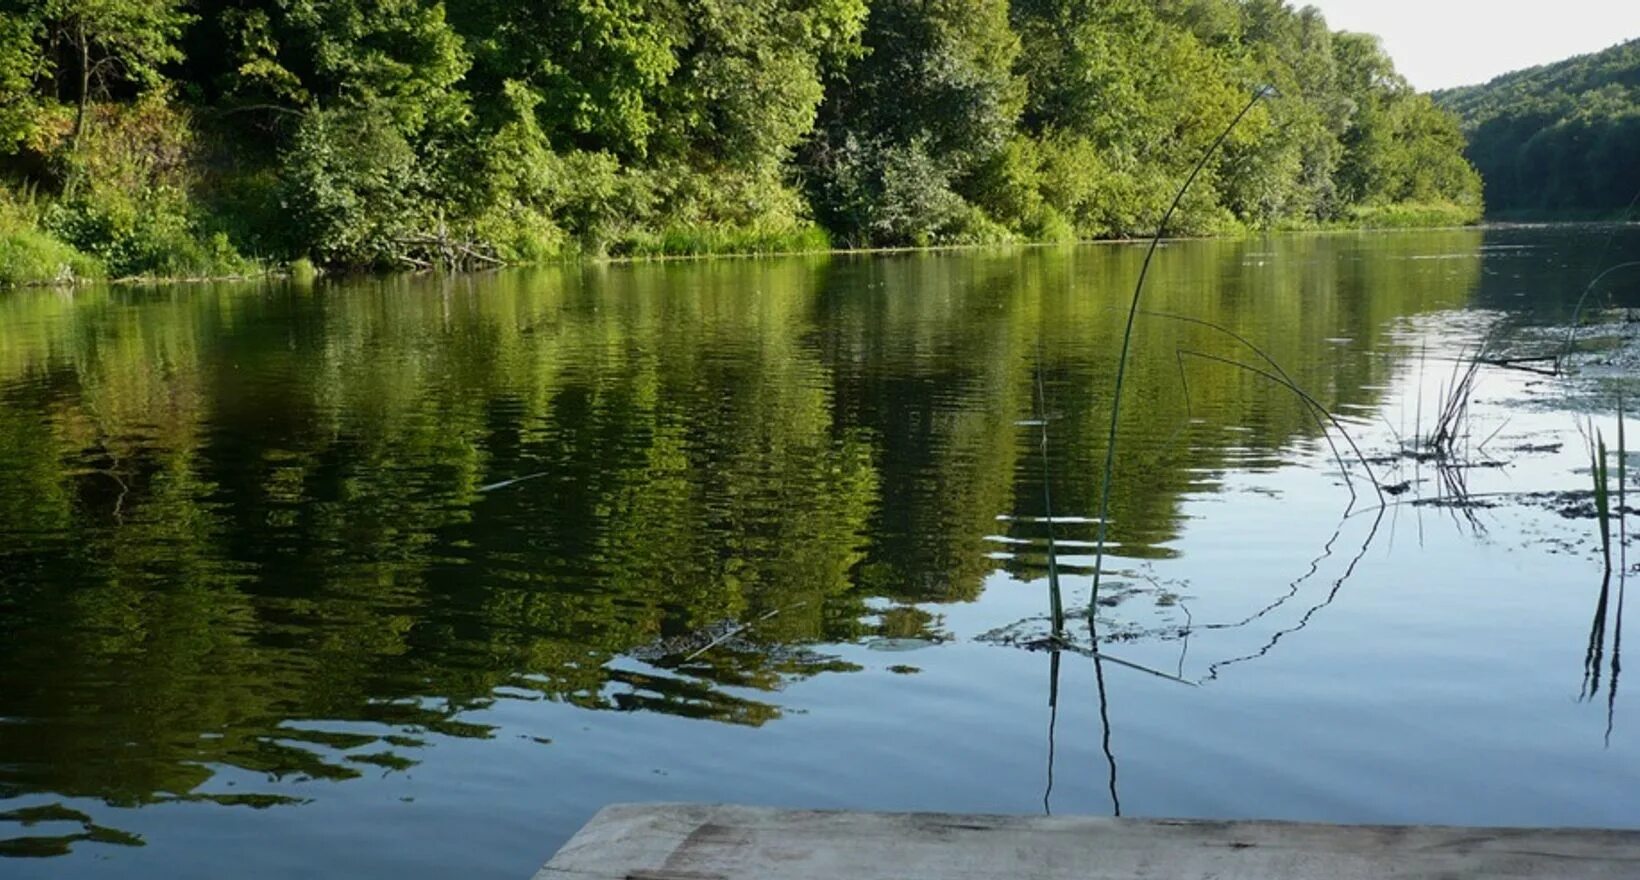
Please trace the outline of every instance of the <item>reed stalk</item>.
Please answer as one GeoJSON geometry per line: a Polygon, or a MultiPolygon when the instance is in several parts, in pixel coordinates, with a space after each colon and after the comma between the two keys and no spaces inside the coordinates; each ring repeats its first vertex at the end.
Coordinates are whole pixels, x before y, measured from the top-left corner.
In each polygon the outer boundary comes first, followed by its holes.
{"type": "Polygon", "coordinates": [[[1091,597],[1088,610],[1090,629],[1094,626],[1108,537],[1109,511],[1117,446],[1122,395],[1136,320],[1139,314],[1144,286],[1153,259],[1183,198],[1199,175],[1236,127],[1261,100],[1275,92],[1273,88],[1265,86],[1259,89],[1206,150],[1174,197],[1169,207],[1162,217],[1151,240],[1131,297],[1118,364],[1112,399],[1106,454],[1103,469],[1091,597]]]}
{"type": "Polygon", "coordinates": [[[1612,549],[1612,515],[1609,476],[1608,451],[1602,432],[1596,431],[1591,453],[1594,484],[1594,498],[1606,573],[1609,578],[1613,566],[1612,549]]]}

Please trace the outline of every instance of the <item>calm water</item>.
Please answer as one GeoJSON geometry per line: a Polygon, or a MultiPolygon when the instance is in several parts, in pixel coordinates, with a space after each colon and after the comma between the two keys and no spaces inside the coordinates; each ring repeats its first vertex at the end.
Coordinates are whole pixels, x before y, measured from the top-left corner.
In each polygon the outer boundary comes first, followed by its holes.
{"type": "Polygon", "coordinates": [[[1259,361],[1220,331],[1158,315],[1139,319],[1115,486],[1099,630],[1111,657],[1152,670],[999,644],[1040,627],[1046,604],[1047,477],[1068,605],[1086,608],[1109,391],[1126,299],[1143,250],[1124,247],[582,267],[461,279],[0,293],[0,852],[4,877],[297,876],[524,878],[601,805],[632,800],[705,800],[816,807],[1355,821],[1640,826],[1640,712],[1604,678],[1580,700],[1601,577],[1593,525],[1519,494],[1587,488],[1576,410],[1615,424],[1582,387],[1515,370],[1484,370],[1472,418],[1491,465],[1441,472],[1395,456],[1397,441],[1429,427],[1453,357],[1502,326],[1518,336],[1563,321],[1598,267],[1640,257],[1640,231],[1564,229],[1318,236],[1171,245],[1157,260],[1148,308],[1214,322],[1256,343],[1345,421],[1384,482],[1409,486],[1382,515],[1355,465],[1356,505],[1315,420],[1276,382],[1211,358],[1259,361]],[[1454,492],[1454,478],[1500,502],[1478,509],[1409,504],[1454,492]]]}

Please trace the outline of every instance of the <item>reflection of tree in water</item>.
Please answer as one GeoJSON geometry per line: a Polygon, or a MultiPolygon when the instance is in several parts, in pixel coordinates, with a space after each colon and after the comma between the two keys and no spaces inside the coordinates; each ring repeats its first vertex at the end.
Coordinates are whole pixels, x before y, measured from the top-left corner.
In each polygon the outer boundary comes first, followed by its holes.
{"type": "MultiPolygon", "coordinates": [[[[445,282],[366,282],[350,288],[19,294],[0,303],[0,693],[0,795],[44,793],[130,804],[203,796],[216,767],[238,767],[281,780],[338,779],[409,766],[425,736],[490,736],[470,715],[500,698],[548,699],[596,709],[661,712],[755,726],[780,717],[773,694],[790,680],[850,668],[811,646],[870,638],[938,638],[941,619],[924,605],[975,599],[991,571],[1033,572],[1031,539],[1041,486],[1017,420],[1030,413],[1036,336],[1041,332],[1055,409],[1056,499],[1091,499],[1102,382],[1115,331],[1102,297],[1132,270],[1127,252],[1081,249],[1031,254],[574,269],[445,282]],[[732,639],[696,655],[699,634],[756,621],[732,639]]],[[[1317,238],[1286,244],[1274,279],[1239,277],[1250,242],[1201,244],[1158,264],[1155,303],[1242,329],[1288,327],[1271,351],[1330,406],[1366,405],[1390,366],[1375,336],[1393,316],[1461,301],[1464,280],[1374,276],[1373,261],[1335,258],[1350,239],[1317,238]],[[1320,351],[1302,340],[1342,336],[1362,344],[1320,351]]],[[[1301,411],[1229,371],[1191,377],[1198,419],[1173,446],[1134,441],[1118,473],[1111,536],[1134,558],[1177,536],[1178,499],[1217,471],[1268,458],[1315,431],[1301,411]]],[[[1141,355],[1134,363],[1136,437],[1177,432],[1176,366],[1141,355]]],[[[1139,352],[1223,345],[1183,327],[1142,324],[1139,352]]]]}

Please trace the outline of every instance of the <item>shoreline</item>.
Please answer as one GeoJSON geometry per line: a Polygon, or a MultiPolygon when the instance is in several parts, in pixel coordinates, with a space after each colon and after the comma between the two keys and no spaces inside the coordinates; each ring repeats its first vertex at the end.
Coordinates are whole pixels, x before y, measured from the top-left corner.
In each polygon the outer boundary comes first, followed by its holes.
{"type": "MultiPolygon", "coordinates": [[[[0,285],[0,291],[30,289],[66,290],[101,285],[124,287],[242,283],[290,280],[301,274],[308,282],[322,278],[397,278],[435,275],[470,276],[499,272],[584,265],[629,265],[726,260],[783,259],[799,257],[860,257],[931,253],[971,252],[1146,244],[1150,237],[1083,239],[1060,242],[1025,241],[988,243],[959,243],[918,246],[889,246],[800,250],[703,252],[699,253],[601,256],[581,255],[537,262],[510,264],[482,269],[450,272],[438,269],[414,271],[386,271],[294,272],[288,263],[257,273],[239,273],[217,276],[131,276],[109,279],[76,277],[63,280],[28,282],[0,285]]],[[[1639,219],[1498,219],[1471,224],[1424,226],[1321,226],[1310,228],[1255,230],[1213,235],[1171,235],[1160,239],[1164,243],[1241,240],[1284,235],[1374,234],[1466,230],[1624,225],[1640,226],[1639,219]]]]}

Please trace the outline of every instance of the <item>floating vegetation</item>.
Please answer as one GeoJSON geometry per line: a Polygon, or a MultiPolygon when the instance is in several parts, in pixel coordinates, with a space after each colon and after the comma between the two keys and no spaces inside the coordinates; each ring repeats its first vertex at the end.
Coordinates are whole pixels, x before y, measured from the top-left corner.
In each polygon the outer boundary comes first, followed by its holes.
{"type": "Polygon", "coordinates": [[[750,635],[757,625],[777,617],[783,609],[772,609],[747,622],[728,619],[672,636],[661,637],[627,651],[627,655],[639,660],[665,666],[687,664],[716,649],[732,653],[755,654],[767,654],[792,651],[790,647],[767,644],[753,640],[750,635]]]}

